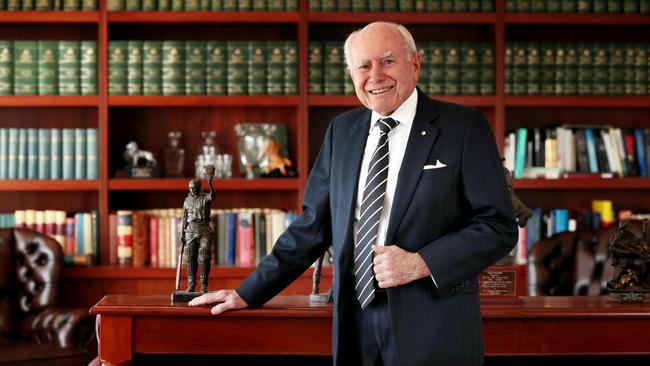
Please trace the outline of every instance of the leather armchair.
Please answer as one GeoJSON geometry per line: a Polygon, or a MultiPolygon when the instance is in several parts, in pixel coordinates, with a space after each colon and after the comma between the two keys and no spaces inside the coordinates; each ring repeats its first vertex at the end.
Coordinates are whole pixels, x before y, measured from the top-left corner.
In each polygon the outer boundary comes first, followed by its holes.
{"type": "Polygon", "coordinates": [[[85,365],[93,357],[89,350],[94,344],[94,318],[88,314],[88,309],[64,309],[57,307],[57,295],[63,267],[63,254],[60,244],[51,238],[29,229],[0,229],[0,365],[41,365],[47,362],[48,366],[57,365],[85,365]]]}

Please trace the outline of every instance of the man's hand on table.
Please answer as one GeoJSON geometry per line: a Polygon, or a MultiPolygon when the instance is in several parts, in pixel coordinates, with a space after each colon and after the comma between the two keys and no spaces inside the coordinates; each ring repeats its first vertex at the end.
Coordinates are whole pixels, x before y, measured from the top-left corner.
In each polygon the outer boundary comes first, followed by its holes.
{"type": "Polygon", "coordinates": [[[227,310],[234,310],[248,307],[248,305],[239,295],[235,290],[220,290],[216,292],[210,292],[193,299],[187,304],[191,306],[210,305],[216,303],[220,303],[211,308],[211,312],[213,315],[217,315],[227,310]]]}

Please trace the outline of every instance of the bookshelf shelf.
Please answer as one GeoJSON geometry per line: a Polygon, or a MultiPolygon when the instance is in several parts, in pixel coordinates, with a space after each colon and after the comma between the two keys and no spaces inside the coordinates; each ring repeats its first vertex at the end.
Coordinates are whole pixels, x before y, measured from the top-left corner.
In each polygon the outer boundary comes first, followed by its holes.
{"type": "Polygon", "coordinates": [[[650,97],[646,96],[505,96],[505,107],[564,107],[568,108],[583,107],[597,107],[620,108],[628,108],[632,107],[645,108],[650,107],[650,97]]]}
{"type": "Polygon", "coordinates": [[[0,180],[0,191],[8,192],[9,191],[97,191],[99,188],[99,180],[0,180]]]}
{"type": "Polygon", "coordinates": [[[572,25],[576,24],[593,25],[650,25],[650,16],[646,15],[611,15],[589,14],[566,14],[544,13],[505,13],[505,24],[522,24],[551,25],[555,24],[560,25],[572,25]]]}
{"type": "Polygon", "coordinates": [[[309,22],[314,23],[337,23],[358,24],[367,23],[379,20],[386,20],[404,24],[493,24],[496,20],[496,13],[473,12],[461,13],[426,13],[404,12],[388,12],[384,13],[362,12],[309,12],[309,22]]]}
{"type": "Polygon", "coordinates": [[[572,189],[587,189],[591,190],[612,189],[618,190],[631,189],[646,189],[650,188],[650,178],[629,177],[624,178],[614,178],[610,179],[594,178],[578,178],[556,179],[518,179],[514,180],[513,185],[515,189],[553,190],[572,189]]]}
{"type": "Polygon", "coordinates": [[[300,98],[297,96],[147,96],[125,95],[108,96],[108,105],[122,107],[203,107],[207,106],[226,107],[230,106],[249,107],[273,107],[278,106],[287,107],[298,107],[300,98]]]}
{"type": "Polygon", "coordinates": [[[99,97],[95,95],[61,96],[57,95],[53,96],[42,96],[32,95],[26,96],[6,95],[4,96],[0,96],[0,107],[95,107],[99,106],[99,97]]]}
{"type": "MultiPolygon", "coordinates": [[[[274,191],[279,190],[298,190],[300,185],[299,179],[295,178],[284,178],[276,179],[272,178],[264,179],[255,179],[251,180],[240,178],[234,178],[232,179],[217,179],[213,180],[214,187],[217,191],[222,190],[236,191],[257,190],[265,191],[268,190],[274,191]]],[[[110,179],[108,184],[109,190],[118,191],[130,190],[133,191],[143,190],[154,191],[187,190],[190,178],[168,179],[110,179]]],[[[207,190],[207,183],[205,186],[207,190]]]]}
{"type": "Polygon", "coordinates": [[[268,11],[262,12],[210,12],[206,11],[186,12],[158,12],[131,11],[127,12],[108,12],[108,23],[181,23],[185,24],[200,23],[236,23],[243,24],[250,23],[254,24],[265,23],[269,24],[288,23],[298,23],[300,16],[298,12],[272,12],[268,11]]]}
{"type": "MultiPolygon", "coordinates": [[[[308,96],[308,102],[310,107],[359,107],[361,104],[355,95],[346,95],[344,96],[308,96]]],[[[467,106],[480,107],[494,107],[496,104],[496,98],[493,96],[432,96],[432,98],[448,102],[462,104],[467,106]]]]}
{"type": "Polygon", "coordinates": [[[99,23],[100,16],[98,11],[0,11],[0,24],[5,23],[66,23],[70,24],[91,23],[99,23]]]}

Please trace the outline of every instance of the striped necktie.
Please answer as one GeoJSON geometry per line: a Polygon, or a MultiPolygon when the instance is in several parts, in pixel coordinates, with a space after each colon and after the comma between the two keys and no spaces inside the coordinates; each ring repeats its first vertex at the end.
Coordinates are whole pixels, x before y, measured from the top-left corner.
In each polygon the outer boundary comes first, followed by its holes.
{"type": "Polygon", "coordinates": [[[379,140],[370,161],[365,186],[363,190],[363,198],[360,209],[356,240],[354,265],[355,269],[355,293],[363,310],[370,303],[375,296],[373,263],[373,258],[371,246],[377,242],[378,230],[387,184],[389,160],[388,133],[399,123],[391,118],[383,118],[377,122],[380,132],[379,140]]]}

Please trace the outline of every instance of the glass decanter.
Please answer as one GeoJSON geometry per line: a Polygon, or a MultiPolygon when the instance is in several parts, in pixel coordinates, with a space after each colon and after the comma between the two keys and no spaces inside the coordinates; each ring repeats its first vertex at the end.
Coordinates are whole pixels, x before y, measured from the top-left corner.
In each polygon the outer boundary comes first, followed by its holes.
{"type": "Polygon", "coordinates": [[[204,140],[199,149],[197,156],[195,160],[195,178],[203,178],[203,167],[209,164],[216,165],[216,157],[218,150],[215,139],[216,137],[216,131],[202,131],[201,135],[204,140]]]}
{"type": "Polygon", "coordinates": [[[169,143],[164,152],[166,173],[166,177],[180,178],[184,177],[185,150],[181,145],[181,139],[182,135],[180,131],[172,131],[167,133],[169,143]]]}

